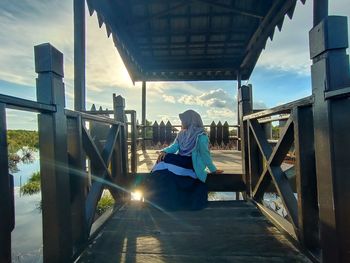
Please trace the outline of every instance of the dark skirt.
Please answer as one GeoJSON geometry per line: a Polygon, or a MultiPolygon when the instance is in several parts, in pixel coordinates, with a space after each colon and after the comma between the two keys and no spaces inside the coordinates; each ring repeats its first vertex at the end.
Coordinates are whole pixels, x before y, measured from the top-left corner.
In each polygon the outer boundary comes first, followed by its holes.
{"type": "MultiPolygon", "coordinates": [[[[151,204],[166,210],[197,210],[205,208],[207,205],[208,194],[207,185],[199,180],[188,176],[178,175],[166,169],[162,170],[153,171],[146,180],[145,185],[147,189],[147,194],[146,198],[151,204]]],[[[173,154],[167,154],[164,161],[172,164],[172,165],[176,164],[182,167],[193,169],[191,158],[185,157],[173,154]]]]}

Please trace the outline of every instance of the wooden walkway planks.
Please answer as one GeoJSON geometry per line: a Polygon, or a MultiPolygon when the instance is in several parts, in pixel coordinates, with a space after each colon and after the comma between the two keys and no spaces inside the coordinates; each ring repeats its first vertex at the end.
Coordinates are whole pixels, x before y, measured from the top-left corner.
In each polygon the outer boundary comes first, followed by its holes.
{"type": "Polygon", "coordinates": [[[183,262],[187,263],[206,262],[310,262],[274,227],[267,220],[252,204],[242,201],[234,201],[232,202],[211,202],[208,208],[200,211],[181,211],[169,213],[165,213],[148,206],[141,206],[137,203],[125,205],[122,209],[116,212],[103,229],[82,255],[78,262],[133,262],[183,262]]]}
{"type": "MultiPolygon", "coordinates": [[[[242,174],[241,156],[241,152],[232,150],[212,150],[211,153],[213,160],[216,165],[218,169],[221,169],[225,171],[225,173],[235,173],[242,174]]],[[[138,156],[138,172],[143,173],[149,172],[152,168],[156,160],[158,155],[156,150],[146,150],[144,151],[140,150],[137,152],[138,156]]]]}

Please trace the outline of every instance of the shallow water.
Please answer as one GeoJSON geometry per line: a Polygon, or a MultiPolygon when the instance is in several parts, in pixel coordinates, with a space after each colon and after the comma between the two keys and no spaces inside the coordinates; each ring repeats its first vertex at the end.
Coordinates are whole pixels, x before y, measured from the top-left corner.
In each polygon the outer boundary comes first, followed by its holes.
{"type": "Polygon", "coordinates": [[[41,193],[35,194],[31,196],[19,196],[19,187],[15,187],[15,228],[12,234],[12,254],[13,262],[28,263],[38,262],[42,262],[42,215],[40,211],[37,207],[41,200],[41,193]]]}

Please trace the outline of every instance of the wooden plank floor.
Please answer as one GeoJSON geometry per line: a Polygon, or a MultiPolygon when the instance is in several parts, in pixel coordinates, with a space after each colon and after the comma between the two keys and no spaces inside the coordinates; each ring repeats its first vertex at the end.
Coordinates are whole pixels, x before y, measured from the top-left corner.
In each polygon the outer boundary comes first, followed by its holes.
{"type": "MultiPolygon", "coordinates": [[[[221,169],[225,171],[225,173],[242,173],[241,156],[241,152],[232,150],[212,150],[211,153],[213,160],[216,165],[218,169],[221,169]]],[[[158,155],[156,150],[144,150],[146,151],[138,150],[138,172],[145,173],[149,172],[152,168],[156,160],[158,155]]]]}
{"type": "Polygon", "coordinates": [[[181,211],[169,213],[165,213],[149,206],[131,203],[124,206],[112,216],[77,262],[122,262],[139,263],[150,262],[154,263],[167,262],[183,262],[187,263],[212,262],[311,262],[303,255],[273,226],[266,219],[251,203],[242,201],[232,201],[230,202],[210,202],[209,208],[199,211],[181,211]]]}

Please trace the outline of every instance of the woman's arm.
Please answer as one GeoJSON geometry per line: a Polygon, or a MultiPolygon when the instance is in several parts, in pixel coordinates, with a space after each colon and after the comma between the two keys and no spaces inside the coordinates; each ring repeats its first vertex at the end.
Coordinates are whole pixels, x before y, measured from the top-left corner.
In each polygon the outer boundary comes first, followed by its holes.
{"type": "Polygon", "coordinates": [[[176,153],[179,149],[179,144],[177,142],[177,140],[175,141],[170,145],[169,146],[162,149],[161,151],[167,153],[176,153]]]}
{"type": "Polygon", "coordinates": [[[208,136],[204,135],[206,136],[201,135],[198,139],[199,147],[199,151],[203,160],[205,165],[207,166],[211,173],[213,173],[217,171],[217,169],[212,160],[211,155],[209,151],[209,141],[208,136]]]}

